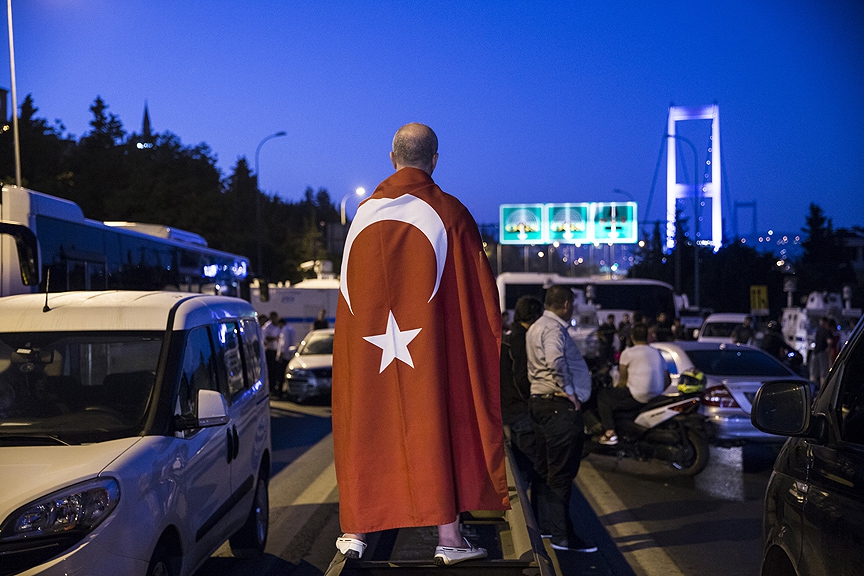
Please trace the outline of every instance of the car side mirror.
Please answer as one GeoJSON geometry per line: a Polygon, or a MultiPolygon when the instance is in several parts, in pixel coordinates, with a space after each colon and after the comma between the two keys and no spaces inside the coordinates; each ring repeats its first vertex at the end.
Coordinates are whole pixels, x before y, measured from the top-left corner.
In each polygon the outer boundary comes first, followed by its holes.
{"type": "Polygon", "coordinates": [[[197,414],[195,418],[178,416],[176,421],[178,430],[192,430],[200,428],[220,426],[229,423],[229,418],[227,414],[227,403],[223,395],[216,390],[198,390],[197,401],[197,414]]]}
{"type": "Polygon", "coordinates": [[[786,380],[769,382],[763,385],[757,393],[752,405],[751,414],[751,422],[757,429],[772,434],[788,436],[809,436],[811,425],[811,412],[810,389],[809,384],[800,381],[786,380]]]}

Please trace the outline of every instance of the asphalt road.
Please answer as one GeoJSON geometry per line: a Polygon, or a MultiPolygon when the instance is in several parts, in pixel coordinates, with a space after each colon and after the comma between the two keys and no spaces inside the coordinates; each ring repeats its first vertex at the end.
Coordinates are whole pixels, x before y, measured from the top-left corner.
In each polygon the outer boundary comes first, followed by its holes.
{"type": "MultiPolygon", "coordinates": [[[[584,538],[594,541],[600,550],[592,554],[558,553],[556,559],[564,576],[645,576],[758,575],[761,540],[762,497],[774,454],[749,450],[744,461],[741,449],[712,449],[710,466],[694,479],[668,479],[663,468],[630,461],[617,462],[613,457],[590,455],[582,464],[570,509],[576,526],[584,538]]],[[[271,404],[274,457],[270,490],[270,533],[265,556],[252,561],[233,558],[226,544],[204,564],[195,576],[244,576],[257,575],[322,576],[335,553],[334,542],[339,533],[338,499],[332,450],[330,413],[328,406],[303,406],[275,400],[271,404]]]]}

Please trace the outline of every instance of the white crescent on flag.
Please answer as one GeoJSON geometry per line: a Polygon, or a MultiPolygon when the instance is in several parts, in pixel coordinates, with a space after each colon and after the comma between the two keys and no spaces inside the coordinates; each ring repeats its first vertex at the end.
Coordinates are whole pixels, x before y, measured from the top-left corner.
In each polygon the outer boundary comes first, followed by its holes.
{"type": "Polygon", "coordinates": [[[424,234],[432,245],[436,258],[436,281],[428,301],[432,300],[439,288],[447,254],[447,233],[442,220],[437,212],[426,202],[410,194],[406,194],[395,198],[370,199],[363,203],[358,209],[345,241],[344,255],[341,267],[340,290],[348,305],[349,310],[353,313],[348,286],[347,272],[351,248],[356,237],[367,227],[375,223],[389,220],[403,222],[414,226],[424,234]]]}

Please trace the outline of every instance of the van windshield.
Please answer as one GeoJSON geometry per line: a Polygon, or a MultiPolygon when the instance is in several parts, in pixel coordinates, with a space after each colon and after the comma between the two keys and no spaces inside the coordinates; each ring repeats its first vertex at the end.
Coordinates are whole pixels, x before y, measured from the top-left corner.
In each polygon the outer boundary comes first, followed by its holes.
{"type": "Polygon", "coordinates": [[[162,333],[122,332],[58,332],[54,333],[0,333],[0,446],[19,445],[81,444],[139,435],[142,431],[146,412],[152,396],[162,345],[162,333]]]}

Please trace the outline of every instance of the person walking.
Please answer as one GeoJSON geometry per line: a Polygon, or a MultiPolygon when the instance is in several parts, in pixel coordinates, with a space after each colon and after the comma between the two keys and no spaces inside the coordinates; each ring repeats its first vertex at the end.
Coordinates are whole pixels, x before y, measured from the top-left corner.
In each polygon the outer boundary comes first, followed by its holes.
{"type": "Polygon", "coordinates": [[[731,335],[731,339],[734,343],[743,344],[749,344],[752,340],[754,336],[754,333],[752,325],[752,317],[746,316],[744,319],[742,324],[735,327],[731,335]]]}
{"type": "Polygon", "coordinates": [[[569,513],[573,482],[579,470],[584,442],[584,420],[581,407],[591,396],[591,376],[587,366],[568,330],[574,309],[574,295],[568,286],[554,285],[546,291],[543,315],[531,325],[526,334],[528,373],[531,393],[530,409],[535,431],[538,458],[537,471],[544,481],[538,485],[537,495],[538,521],[542,533],[549,535],[553,549],[592,552],[597,550],[596,546],[585,542],[575,533],[569,513]]]}
{"type": "Polygon", "coordinates": [[[504,510],[509,508],[500,401],[499,360],[501,336],[501,318],[498,292],[476,223],[461,201],[441,190],[431,177],[439,159],[437,135],[426,125],[411,122],[396,132],[390,157],[395,173],[378,185],[374,193],[360,204],[345,240],[334,336],[332,398],[333,441],[342,533],[335,545],[347,557],[362,557],[366,533],[403,527],[438,526],[438,543],[433,558],[436,564],[446,565],[487,556],[486,550],[467,541],[460,533],[460,513],[472,510],[504,510]]]}

